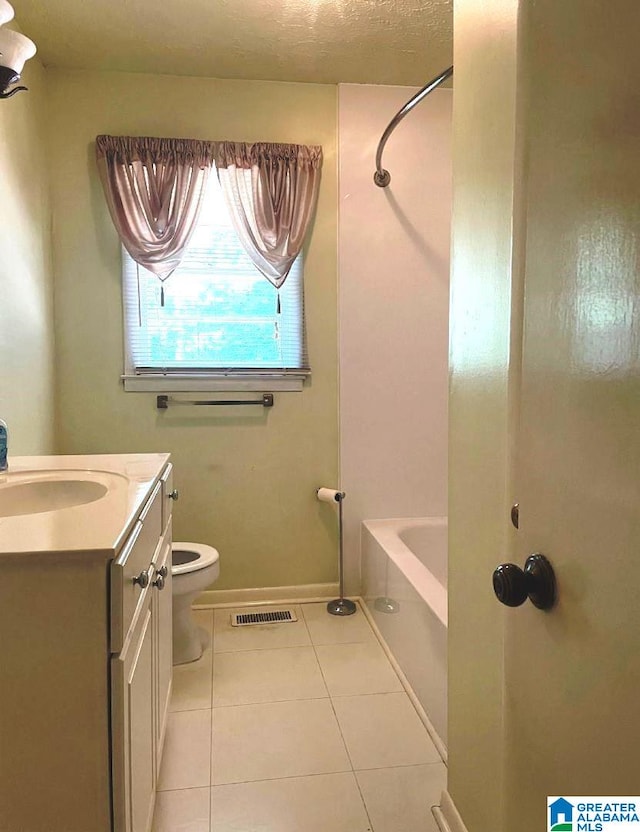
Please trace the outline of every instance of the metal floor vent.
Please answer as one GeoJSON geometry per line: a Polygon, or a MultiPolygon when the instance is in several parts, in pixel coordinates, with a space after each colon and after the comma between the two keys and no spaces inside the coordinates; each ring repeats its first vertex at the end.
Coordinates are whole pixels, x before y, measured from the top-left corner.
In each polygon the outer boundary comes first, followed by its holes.
{"type": "Polygon", "coordinates": [[[231,616],[231,623],[233,627],[256,625],[268,623],[276,623],[297,622],[297,617],[295,613],[292,609],[285,609],[283,610],[274,610],[266,612],[240,613],[233,613],[231,616]]]}

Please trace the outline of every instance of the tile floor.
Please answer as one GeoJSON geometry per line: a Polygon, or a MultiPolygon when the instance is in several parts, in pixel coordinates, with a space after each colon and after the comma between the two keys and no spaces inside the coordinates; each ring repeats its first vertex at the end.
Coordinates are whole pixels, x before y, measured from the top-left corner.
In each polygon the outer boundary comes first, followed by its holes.
{"type": "Polygon", "coordinates": [[[239,628],[230,627],[230,610],[199,610],[195,614],[201,626],[212,634],[211,646],[198,662],[174,668],[173,694],[152,832],[327,832],[438,832],[429,807],[438,802],[446,781],[446,769],[361,610],[347,619],[327,615],[325,604],[295,605],[298,622],[239,628]]]}

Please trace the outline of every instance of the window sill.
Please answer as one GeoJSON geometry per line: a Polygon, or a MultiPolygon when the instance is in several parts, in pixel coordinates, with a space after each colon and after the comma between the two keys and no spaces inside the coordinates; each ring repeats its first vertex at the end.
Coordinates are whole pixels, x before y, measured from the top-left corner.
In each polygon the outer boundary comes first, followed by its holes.
{"type": "Polygon", "coordinates": [[[310,372],[301,371],[297,373],[283,374],[279,373],[248,376],[195,376],[171,374],[122,375],[125,392],[154,392],[158,393],[223,391],[232,392],[270,391],[275,392],[302,392],[305,379],[310,377],[310,372]]]}

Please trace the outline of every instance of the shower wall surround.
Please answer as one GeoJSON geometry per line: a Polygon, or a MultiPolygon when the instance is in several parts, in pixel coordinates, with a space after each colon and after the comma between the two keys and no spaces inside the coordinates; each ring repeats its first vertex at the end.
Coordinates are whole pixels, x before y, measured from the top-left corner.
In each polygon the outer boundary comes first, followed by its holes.
{"type": "Polygon", "coordinates": [[[447,515],[447,421],[449,266],[451,199],[451,119],[452,89],[439,89],[430,94],[396,129],[386,145],[382,164],[391,174],[391,184],[383,190],[373,183],[376,147],[382,132],[398,109],[416,92],[416,88],[357,85],[339,85],[339,279],[340,431],[341,486],[345,491],[345,556],[347,591],[360,590],[360,524],[362,519],[447,515]]]}

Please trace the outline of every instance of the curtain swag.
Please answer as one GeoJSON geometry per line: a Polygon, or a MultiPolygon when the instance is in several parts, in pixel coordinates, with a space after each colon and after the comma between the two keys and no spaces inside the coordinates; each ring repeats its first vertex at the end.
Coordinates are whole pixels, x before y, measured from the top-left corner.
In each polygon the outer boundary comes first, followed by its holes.
{"type": "Polygon", "coordinates": [[[215,142],[197,140],[107,136],[101,135],[96,138],[97,163],[109,211],[122,243],[133,259],[164,282],[179,265],[197,222],[203,194],[211,167],[215,163],[223,194],[239,239],[257,269],[279,290],[299,252],[316,205],[322,161],[322,147],[290,144],[215,142]]]}
{"type": "Polygon", "coordinates": [[[251,260],[261,273],[278,289],[282,286],[296,257],[300,252],[309,223],[316,206],[322,161],[322,147],[263,143],[249,144],[222,142],[217,145],[215,159],[218,177],[238,236],[251,260]]]}
{"type": "Polygon", "coordinates": [[[110,214],[123,245],[136,262],[153,273],[162,281],[166,280],[179,265],[197,222],[201,202],[213,159],[213,143],[194,140],[130,137],[98,136],[96,140],[97,163],[110,214]]]}

